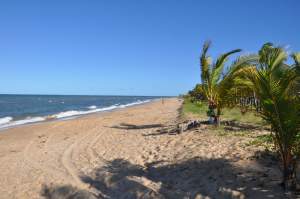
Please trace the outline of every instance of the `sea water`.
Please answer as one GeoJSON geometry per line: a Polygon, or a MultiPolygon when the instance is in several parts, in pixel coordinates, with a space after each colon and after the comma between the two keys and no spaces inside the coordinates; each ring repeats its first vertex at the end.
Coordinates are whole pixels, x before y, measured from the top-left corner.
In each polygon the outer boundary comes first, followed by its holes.
{"type": "Polygon", "coordinates": [[[31,123],[40,122],[48,120],[69,118],[77,116],[123,108],[135,105],[142,104],[162,97],[136,96],[81,96],[77,95],[72,96],[70,95],[66,96],[60,95],[0,95],[0,129],[31,123]]]}

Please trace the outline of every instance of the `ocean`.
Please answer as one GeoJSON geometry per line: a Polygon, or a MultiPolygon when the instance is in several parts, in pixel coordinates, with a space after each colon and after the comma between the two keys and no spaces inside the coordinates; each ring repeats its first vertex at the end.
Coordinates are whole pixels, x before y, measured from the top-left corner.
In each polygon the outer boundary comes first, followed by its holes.
{"type": "Polygon", "coordinates": [[[142,104],[162,97],[136,96],[78,96],[49,95],[0,95],[0,129],[21,125],[25,124],[45,121],[50,120],[72,118],[77,116],[123,108],[135,105],[142,104]]]}

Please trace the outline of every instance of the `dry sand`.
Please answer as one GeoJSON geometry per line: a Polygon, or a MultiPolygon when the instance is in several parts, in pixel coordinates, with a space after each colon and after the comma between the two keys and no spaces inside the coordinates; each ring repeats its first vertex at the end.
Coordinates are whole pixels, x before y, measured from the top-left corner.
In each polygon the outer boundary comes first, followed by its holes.
{"type": "Polygon", "coordinates": [[[284,198],[279,184],[280,174],[277,168],[277,162],[267,155],[263,155],[263,158],[254,158],[261,149],[245,145],[252,137],[226,136],[220,136],[212,132],[204,125],[194,130],[177,135],[171,135],[157,132],[164,126],[175,125],[178,120],[178,110],[182,103],[176,99],[168,99],[163,103],[159,101],[102,114],[98,114],[65,121],[57,121],[26,126],[5,130],[0,133],[0,198],[6,199],[15,198],[22,199],[49,198],[129,198],[234,198],[284,198]]]}

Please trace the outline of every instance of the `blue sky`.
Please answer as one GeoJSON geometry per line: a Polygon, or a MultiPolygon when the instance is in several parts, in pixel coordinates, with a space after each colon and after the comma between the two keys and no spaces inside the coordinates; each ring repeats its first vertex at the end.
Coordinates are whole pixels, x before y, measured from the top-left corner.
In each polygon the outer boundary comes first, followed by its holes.
{"type": "Polygon", "coordinates": [[[31,0],[21,1],[0,1],[0,93],[37,94],[143,95],[176,95],[186,92],[200,81],[199,66],[198,60],[203,42],[207,39],[214,41],[210,54],[216,56],[223,52],[237,48],[242,48],[245,53],[257,51],[262,44],[268,41],[289,47],[289,51],[300,51],[300,0],[251,0],[246,1],[236,0],[221,1],[217,0],[188,0],[184,1],[166,0],[113,0],[109,1],[101,0],[53,0],[35,1],[31,0]]]}

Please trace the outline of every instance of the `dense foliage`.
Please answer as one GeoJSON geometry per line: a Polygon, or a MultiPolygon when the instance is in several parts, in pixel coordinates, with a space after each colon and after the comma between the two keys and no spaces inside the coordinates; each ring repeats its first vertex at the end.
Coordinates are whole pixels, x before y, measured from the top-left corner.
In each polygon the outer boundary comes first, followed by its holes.
{"type": "Polygon", "coordinates": [[[297,80],[299,76],[297,73],[298,68],[297,64],[289,66],[286,62],[288,56],[283,48],[274,46],[270,43],[265,43],[258,54],[259,56],[257,62],[240,69],[239,74],[245,85],[254,91],[257,97],[260,101],[261,108],[260,114],[263,119],[271,125],[271,130],[274,136],[275,143],[281,156],[283,164],[283,176],[284,184],[286,188],[290,185],[295,185],[296,157],[295,151],[298,151],[297,138],[300,128],[300,103],[299,98],[297,95],[297,80]]]}
{"type": "Polygon", "coordinates": [[[230,65],[228,70],[224,71],[224,66],[230,55],[242,51],[239,49],[233,50],[218,57],[213,63],[211,57],[207,55],[208,50],[210,46],[210,42],[205,42],[200,58],[201,74],[202,83],[199,90],[207,101],[209,109],[209,116],[215,117],[215,123],[219,124],[221,112],[224,107],[231,107],[236,106],[242,102],[253,104],[258,108],[256,110],[265,122],[266,121],[271,127],[271,132],[274,138],[275,145],[281,157],[283,174],[283,183],[286,188],[294,186],[296,178],[296,156],[299,151],[300,125],[300,53],[295,53],[291,55],[294,63],[289,65],[287,62],[288,56],[287,52],[283,48],[275,46],[271,43],[264,44],[257,55],[249,55],[240,57],[230,65]]]}

